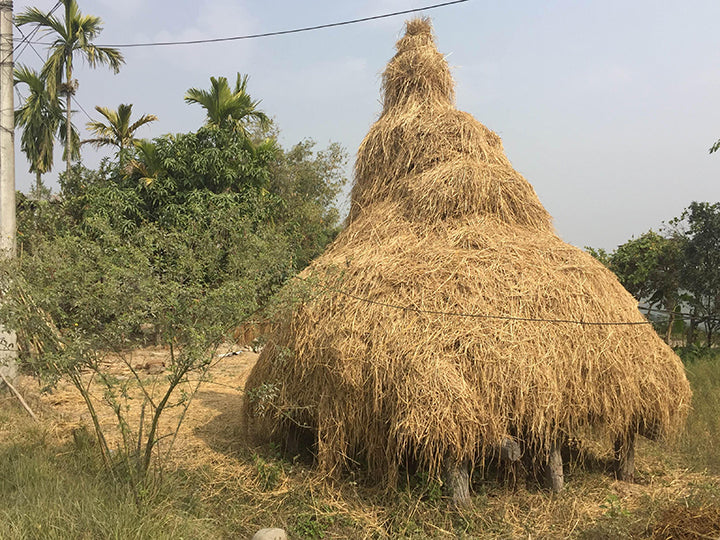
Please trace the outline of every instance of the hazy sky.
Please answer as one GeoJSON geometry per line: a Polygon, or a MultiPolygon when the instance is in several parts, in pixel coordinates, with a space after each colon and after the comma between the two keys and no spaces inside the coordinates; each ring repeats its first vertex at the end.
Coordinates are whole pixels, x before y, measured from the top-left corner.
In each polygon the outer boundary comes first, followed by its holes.
{"type": "MultiPolygon", "coordinates": [[[[500,135],[513,166],[529,180],[551,214],[560,237],[575,245],[611,248],[678,215],[692,200],[720,202],[720,154],[708,155],[708,149],[720,136],[720,2],[716,0],[652,1],[648,0],[538,1],[473,0],[430,11],[440,51],[446,54],[457,83],[457,105],[500,135]]],[[[250,74],[248,91],[277,122],[285,147],[310,137],[322,147],[335,140],[346,147],[353,162],[358,145],[380,112],[380,74],[392,56],[406,16],[285,36],[202,45],[121,49],[127,61],[117,76],[106,68],[91,70],[78,61],[75,74],[81,84],[75,98],[95,118],[94,105],[134,104],[134,114],[155,113],[160,121],[139,130],[142,137],[195,130],[204,122],[203,109],[183,103],[183,95],[189,87],[209,88],[209,76],[235,77],[237,72],[250,74]]],[[[293,0],[250,1],[246,0],[79,0],[82,12],[102,17],[105,28],[97,44],[111,44],[212,38],[274,31],[334,22],[430,5],[439,0],[371,0],[367,1],[293,0]]],[[[23,155],[17,154],[17,186],[27,192],[33,179],[23,155]]],[[[15,0],[16,14],[30,4],[49,11],[56,0],[15,0]]],[[[41,61],[29,47],[15,61],[38,67],[41,61]]],[[[62,163],[58,155],[54,171],[44,178],[55,189],[62,163]]],[[[87,148],[83,154],[88,166],[97,163],[98,154],[87,148]]],[[[83,128],[88,118],[80,111],[74,121],[83,128]]],[[[40,55],[46,55],[42,45],[35,45],[40,55]]]]}

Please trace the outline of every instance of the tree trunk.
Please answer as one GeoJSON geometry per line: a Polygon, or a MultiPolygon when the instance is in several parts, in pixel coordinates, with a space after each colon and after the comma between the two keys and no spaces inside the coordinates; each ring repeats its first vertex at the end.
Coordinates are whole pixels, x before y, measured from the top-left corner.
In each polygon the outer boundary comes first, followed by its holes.
{"type": "Polygon", "coordinates": [[[670,345],[675,318],[676,314],[675,313],[675,303],[669,309],[670,316],[666,334],[665,338],[665,342],[670,345]]]}
{"type": "Polygon", "coordinates": [[[545,472],[546,487],[550,488],[554,492],[559,492],[563,489],[564,483],[564,475],[560,444],[554,443],[550,450],[546,467],[545,472]]]}
{"type": "Polygon", "coordinates": [[[636,432],[633,430],[624,435],[617,438],[614,445],[616,478],[619,480],[627,482],[634,482],[634,466],[635,444],[636,432]]]}
{"type": "Polygon", "coordinates": [[[452,499],[452,504],[457,510],[471,507],[470,490],[470,485],[469,462],[467,459],[459,461],[449,455],[445,457],[443,465],[444,469],[444,480],[446,487],[447,493],[452,499]]]}
{"type": "Polygon", "coordinates": [[[691,314],[689,327],[686,338],[686,347],[690,346],[694,343],[694,339],[696,326],[696,321],[695,317],[691,314]]]}
{"type": "Polygon", "coordinates": [[[66,109],[66,177],[67,175],[66,181],[69,180],[71,170],[72,148],[72,141],[71,134],[72,136],[71,119],[71,110],[72,88],[71,74],[68,74],[67,81],[66,109]]]}

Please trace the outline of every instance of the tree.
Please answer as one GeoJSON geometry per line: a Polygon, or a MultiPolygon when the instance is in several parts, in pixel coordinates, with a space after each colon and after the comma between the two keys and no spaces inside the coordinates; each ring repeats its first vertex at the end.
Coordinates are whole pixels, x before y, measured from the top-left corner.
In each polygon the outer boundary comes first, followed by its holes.
{"type": "Polygon", "coordinates": [[[706,331],[708,347],[711,346],[713,333],[720,325],[720,203],[692,202],[679,219],[674,221],[679,225],[684,225],[688,240],[684,250],[683,283],[683,287],[688,293],[688,299],[694,311],[701,316],[706,331]]]}
{"type": "Polygon", "coordinates": [[[294,247],[293,260],[298,269],[304,268],[313,259],[321,253],[329,242],[333,240],[339,231],[339,213],[336,207],[336,199],[346,181],[344,176],[347,157],[345,150],[337,143],[331,144],[326,150],[315,151],[315,141],[307,139],[287,150],[278,153],[277,158],[272,164],[268,190],[281,199],[282,205],[275,218],[275,222],[281,225],[291,239],[294,247]]]}
{"type": "Polygon", "coordinates": [[[720,150],[720,138],[719,140],[715,142],[711,148],[709,149],[709,153],[711,153],[711,154],[719,150],[720,150]]]}
{"type": "MultiPolygon", "coordinates": [[[[42,76],[33,70],[25,66],[19,65],[15,70],[15,85],[24,84],[28,87],[29,95],[24,104],[15,111],[15,124],[23,128],[23,133],[21,137],[21,149],[26,155],[30,164],[30,172],[36,173],[36,185],[34,189],[36,195],[41,196],[47,190],[43,187],[41,176],[51,170],[53,165],[54,138],[57,135],[63,144],[67,139],[66,118],[63,109],[47,90],[46,83],[42,76]]],[[[78,146],[79,136],[76,129],[71,125],[71,138],[73,142],[73,158],[78,156],[78,146]]]]}
{"type": "Polygon", "coordinates": [[[44,190],[42,175],[50,171],[53,165],[54,138],[63,117],[63,111],[47,92],[45,82],[37,72],[23,65],[18,65],[14,72],[14,85],[26,84],[29,94],[23,105],[15,111],[15,125],[24,128],[21,137],[21,150],[25,153],[30,164],[29,170],[36,174],[35,194],[39,196],[44,190]]]}
{"type": "Polygon", "coordinates": [[[675,312],[680,300],[681,279],[685,238],[680,233],[666,237],[651,230],[636,239],[632,239],[619,246],[613,253],[609,254],[603,250],[589,250],[590,254],[596,257],[614,272],[624,287],[640,301],[645,301],[649,304],[648,315],[653,306],[659,305],[668,312],[670,319],[664,340],[669,343],[675,318],[675,312]]]}
{"type": "Polygon", "coordinates": [[[36,8],[29,8],[16,17],[16,23],[21,26],[27,24],[35,24],[45,35],[54,36],[54,40],[50,46],[50,53],[41,73],[47,82],[47,91],[55,100],[59,94],[65,97],[65,137],[67,174],[70,174],[72,157],[76,151],[75,142],[72,137],[71,110],[71,102],[78,85],[77,81],[73,79],[73,60],[76,53],[85,59],[92,68],[102,64],[108,65],[116,74],[124,60],[122,55],[117,49],[97,46],[92,43],[102,30],[102,21],[99,17],[81,14],[76,0],[60,0],[65,9],[64,19],[61,20],[49,13],[45,13],[36,8]]]}
{"type": "Polygon", "coordinates": [[[117,110],[112,110],[106,107],[96,106],[95,108],[100,114],[106,118],[107,122],[97,121],[88,122],[87,127],[96,137],[92,139],[84,140],[83,143],[89,143],[98,148],[105,146],[115,146],[119,149],[119,153],[122,155],[126,149],[131,148],[137,139],[134,136],[137,129],[144,125],[157,120],[156,116],[151,114],[142,116],[136,121],[131,124],[130,119],[132,111],[132,104],[120,104],[117,110]]]}
{"type": "Polygon", "coordinates": [[[154,142],[144,139],[134,141],[134,146],[136,150],[135,156],[125,165],[124,170],[127,178],[133,178],[138,180],[148,186],[157,179],[164,170],[162,163],[162,159],[158,156],[157,147],[154,142]]]}
{"type": "Polygon", "coordinates": [[[258,110],[259,100],[253,100],[246,91],[248,76],[238,73],[234,90],[230,88],[227,78],[223,77],[211,77],[211,87],[210,91],[192,88],[187,91],[184,99],[188,103],[197,103],[207,110],[207,125],[240,132],[247,136],[249,122],[253,121],[258,122],[262,127],[269,125],[269,118],[262,112],[258,110]]]}

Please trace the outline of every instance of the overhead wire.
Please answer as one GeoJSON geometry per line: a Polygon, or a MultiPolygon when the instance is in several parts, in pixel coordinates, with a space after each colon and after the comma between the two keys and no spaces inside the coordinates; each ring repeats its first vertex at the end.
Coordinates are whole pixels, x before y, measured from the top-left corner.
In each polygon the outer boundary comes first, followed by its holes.
{"type": "MultiPolygon", "coordinates": [[[[253,34],[242,35],[218,38],[214,38],[191,40],[183,40],[160,42],[129,43],[109,44],[98,44],[99,47],[126,48],[191,45],[235,41],[268,37],[292,34],[348,25],[364,22],[435,9],[461,3],[467,2],[470,0],[453,0],[417,8],[403,10],[379,15],[371,16],[336,22],[291,29],[253,34]]],[[[47,44],[42,42],[35,42],[38,44],[47,44]]]]}
{"type": "MultiPolygon", "coordinates": [[[[101,44],[96,46],[102,47],[123,48],[161,46],[184,45],[233,41],[291,34],[312,31],[320,29],[342,26],[386,18],[444,7],[466,2],[470,0],[452,0],[417,8],[397,11],[384,14],[360,18],[293,29],[246,35],[195,40],[118,44],[101,44]]],[[[24,34],[18,25],[15,25],[23,36],[21,42],[15,47],[13,53],[24,43],[25,45],[21,54],[29,44],[42,61],[42,57],[32,45],[39,44],[47,45],[47,43],[31,41],[40,28],[39,24],[28,35],[24,34]]],[[[72,100],[91,121],[96,121],[84,108],[73,95],[72,100]]],[[[63,2],[58,1],[48,14],[49,17],[63,2]]]]}
{"type": "MultiPolygon", "coordinates": [[[[74,95],[71,95],[71,99],[75,104],[85,115],[90,121],[94,122],[96,121],[84,108],[75,97],[74,95]]],[[[28,42],[29,45],[41,61],[43,61],[43,59],[39,52],[35,49],[34,45],[30,42],[28,42]]]]}
{"type": "MultiPolygon", "coordinates": [[[[13,24],[18,30],[23,37],[14,47],[12,52],[7,55],[0,63],[4,64],[11,56],[15,55],[16,51],[25,43],[25,47],[16,56],[20,56],[31,42],[32,38],[37,34],[41,27],[38,25],[26,36],[22,31],[19,25],[13,22],[13,24]]],[[[47,17],[51,16],[56,9],[62,5],[62,1],[59,0],[52,9],[48,12],[47,17]]]]}
{"type": "Polygon", "coordinates": [[[570,324],[577,324],[583,326],[625,326],[652,325],[651,321],[590,321],[570,319],[554,319],[535,317],[523,317],[504,315],[494,315],[479,313],[449,312],[438,310],[429,310],[416,307],[377,301],[347,292],[341,289],[320,284],[298,276],[292,278],[301,281],[328,291],[338,293],[343,295],[366,303],[408,312],[413,312],[421,314],[441,315],[457,317],[502,320],[526,322],[540,322],[570,324]]]}
{"type": "MultiPolygon", "coordinates": [[[[528,322],[541,322],[575,324],[587,326],[619,326],[652,325],[652,321],[590,321],[571,319],[556,319],[529,317],[522,317],[503,315],[494,315],[478,313],[450,312],[438,310],[429,310],[416,307],[377,301],[353,294],[338,288],[328,286],[297,276],[291,278],[320,288],[330,292],[334,292],[366,303],[399,310],[424,314],[441,315],[457,317],[474,318],[528,322]]],[[[647,314],[658,313],[670,316],[673,312],[676,318],[695,320],[699,322],[720,322],[719,318],[681,312],[675,312],[659,309],[650,309],[644,306],[638,306],[639,311],[645,310],[647,314]]]]}

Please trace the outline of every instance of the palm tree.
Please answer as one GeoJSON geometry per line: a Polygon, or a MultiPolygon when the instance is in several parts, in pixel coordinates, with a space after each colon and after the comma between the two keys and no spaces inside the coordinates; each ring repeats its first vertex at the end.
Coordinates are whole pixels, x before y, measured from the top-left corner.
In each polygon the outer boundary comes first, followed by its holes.
{"type": "MultiPolygon", "coordinates": [[[[57,133],[63,143],[67,135],[64,110],[57,101],[48,93],[44,78],[35,71],[23,65],[18,65],[14,73],[14,85],[25,84],[29,92],[28,96],[23,105],[15,111],[15,124],[23,128],[21,139],[21,148],[30,163],[30,172],[36,173],[36,183],[35,190],[36,194],[41,194],[44,190],[41,175],[51,171],[53,164],[54,139],[57,133]]],[[[71,125],[71,138],[76,143],[79,139],[76,129],[71,125]]]]}
{"type": "Polygon", "coordinates": [[[37,72],[23,65],[18,65],[14,71],[14,85],[26,84],[29,94],[23,105],[15,111],[15,125],[24,128],[21,137],[21,149],[25,154],[30,164],[29,170],[36,174],[35,193],[40,194],[42,190],[42,175],[50,171],[53,164],[54,138],[62,115],[62,110],[50,97],[46,90],[45,82],[37,72]]]}
{"type": "Polygon", "coordinates": [[[73,57],[78,52],[92,68],[105,63],[117,73],[124,60],[122,54],[114,48],[96,46],[92,42],[102,30],[102,20],[97,16],[83,15],[80,11],[76,0],[60,0],[65,8],[64,21],[43,12],[36,8],[29,8],[16,17],[16,25],[35,24],[45,35],[53,35],[55,39],[50,46],[50,53],[41,73],[47,82],[48,93],[55,98],[59,95],[64,96],[66,101],[65,141],[66,149],[65,156],[68,174],[71,167],[71,159],[76,151],[75,143],[71,131],[71,101],[79,83],[73,79],[73,57]]]}
{"type": "Polygon", "coordinates": [[[95,136],[95,138],[82,141],[84,143],[89,143],[98,148],[109,145],[118,147],[121,158],[126,149],[131,148],[136,140],[135,135],[136,130],[144,125],[157,120],[156,115],[143,115],[138,120],[131,124],[130,120],[132,109],[132,104],[120,104],[117,110],[112,110],[106,107],[96,106],[95,108],[100,114],[106,118],[107,123],[96,121],[88,122],[87,127],[95,136]]]}
{"type": "Polygon", "coordinates": [[[140,139],[133,142],[137,152],[136,158],[130,160],[125,167],[125,172],[127,177],[134,177],[143,182],[147,186],[154,182],[164,171],[163,164],[157,150],[157,146],[154,142],[144,139],[140,139]]]}
{"type": "Polygon", "coordinates": [[[209,91],[193,88],[187,91],[184,99],[188,103],[198,103],[207,110],[207,124],[248,134],[246,124],[250,121],[257,121],[263,127],[267,127],[270,121],[268,117],[262,112],[256,109],[261,100],[252,100],[246,89],[248,76],[238,73],[234,90],[230,88],[227,78],[223,77],[210,77],[211,87],[209,91]]]}

